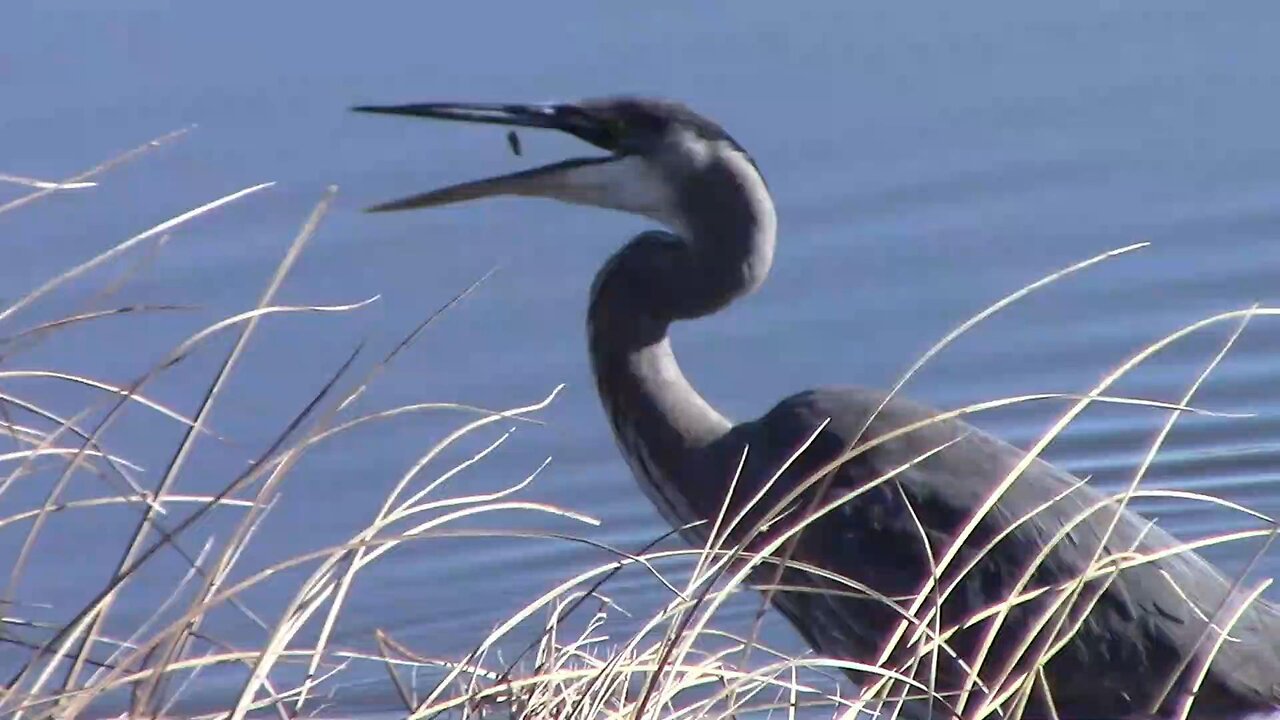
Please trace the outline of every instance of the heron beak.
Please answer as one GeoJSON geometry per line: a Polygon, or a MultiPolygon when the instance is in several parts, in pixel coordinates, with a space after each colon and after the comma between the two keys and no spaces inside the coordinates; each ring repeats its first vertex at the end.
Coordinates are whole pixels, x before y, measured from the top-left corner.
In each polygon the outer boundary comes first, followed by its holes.
{"type": "MultiPolygon", "coordinates": [[[[548,197],[573,202],[597,205],[593,198],[602,191],[600,174],[590,170],[619,158],[615,155],[600,157],[573,159],[513,173],[454,185],[368,207],[370,213],[439,206],[481,198],[507,195],[548,197]]],[[[357,106],[354,111],[564,131],[599,147],[608,147],[610,132],[602,121],[574,105],[446,104],[409,104],[388,106],[357,106]]]]}

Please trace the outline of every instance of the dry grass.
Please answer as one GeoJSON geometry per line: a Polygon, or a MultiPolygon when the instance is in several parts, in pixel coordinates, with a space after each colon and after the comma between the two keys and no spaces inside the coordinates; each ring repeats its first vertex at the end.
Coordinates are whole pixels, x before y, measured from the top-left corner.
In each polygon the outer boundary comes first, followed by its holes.
{"type": "MultiPolygon", "coordinates": [[[[982,517],[1035,458],[1092,403],[1129,403],[1168,414],[1128,487],[1087,510],[1114,520],[1133,498],[1158,496],[1215,504],[1253,517],[1259,528],[1190,541],[1170,553],[1274,534],[1273,521],[1238,505],[1196,493],[1143,490],[1141,482],[1177,419],[1193,409],[1196,392],[1254,316],[1280,314],[1280,310],[1255,307],[1200,320],[1142,349],[1084,394],[1053,393],[998,399],[943,413],[927,423],[1029,401],[1066,400],[1068,408],[949,546],[929,549],[936,562],[930,581],[910,598],[883,598],[901,617],[881,658],[865,663],[780,652],[761,643],[759,620],[744,634],[727,633],[717,622],[728,601],[753,586],[762,599],[783,588],[781,567],[799,568],[823,580],[823,592],[875,595],[869,588],[793,559],[796,538],[815,520],[945,447],[933,448],[863,488],[832,498],[821,485],[836,461],[748,523],[748,511],[726,508],[700,531],[708,540],[702,548],[622,551],[577,538],[613,553],[613,560],[567,578],[500,623],[464,657],[444,660],[377,630],[364,652],[333,644],[335,629],[361,572],[398,546],[436,538],[547,536],[517,529],[521,513],[551,514],[572,526],[596,522],[577,512],[519,498],[542,466],[497,493],[449,495],[448,482],[506,442],[506,433],[461,463],[443,463],[448,450],[487,425],[528,422],[556,397],[498,411],[441,402],[357,412],[358,401],[387,365],[469,288],[406,335],[404,340],[357,378],[356,350],[248,467],[205,495],[179,490],[197,443],[223,441],[209,424],[209,415],[265,315],[355,312],[372,301],[303,306],[278,304],[277,292],[323,218],[334,194],[330,192],[307,218],[253,308],[195,331],[149,369],[124,383],[56,371],[14,368],[22,353],[57,340],[62,329],[119,315],[166,311],[178,306],[88,308],[58,320],[22,325],[24,310],[90,272],[161,241],[186,222],[269,187],[269,183],[242,189],[165,221],[60,274],[0,310],[0,431],[15,449],[0,456],[0,532],[23,534],[9,565],[0,635],[6,657],[22,656],[4,685],[0,706],[11,718],[89,716],[124,707],[132,717],[172,715],[210,668],[239,668],[240,688],[208,717],[295,716],[331,713],[329,691],[356,665],[376,664],[386,671],[385,695],[403,704],[399,715],[414,718],[501,713],[520,718],[674,720],[761,715],[851,716],[866,711],[896,718],[908,704],[930,699],[938,716],[1018,717],[1033,693],[1047,693],[1039,668],[1064,647],[1085,612],[1120,571],[1158,558],[1135,551],[1095,555],[1087,573],[1057,586],[1031,587],[1032,575],[1072,522],[1028,566],[1008,598],[957,624],[943,625],[940,608],[978,562],[959,553],[982,517]],[[263,567],[247,567],[257,532],[305,456],[319,446],[339,443],[354,428],[434,410],[456,412],[469,419],[425,450],[396,480],[366,525],[344,541],[263,567]],[[126,537],[101,539],[120,546],[120,559],[84,606],[61,609],[66,619],[50,626],[26,619],[18,598],[32,568],[56,574],[59,558],[42,555],[40,540],[54,514],[85,514],[122,506],[135,510],[135,529],[126,537]],[[1152,356],[1201,328],[1237,320],[1236,330],[1176,403],[1108,396],[1117,381],[1152,356]],[[142,408],[184,428],[167,466],[149,474],[105,444],[106,432],[129,408],[142,408]],[[148,395],[149,384],[171,367],[227,334],[235,337],[193,413],[183,414],[148,395]],[[185,572],[136,627],[108,632],[116,601],[163,549],[184,559],[185,572]],[[983,639],[960,695],[936,695],[932,681],[955,633],[983,623],[983,639]],[[1041,610],[1020,648],[1035,657],[1028,672],[990,666],[989,653],[1014,609],[1032,602],[1041,610]],[[622,621],[609,584],[619,572],[644,573],[670,598],[652,614],[622,621]],[[8,385],[31,376],[75,384],[96,392],[97,401],[68,418],[8,385]],[[246,650],[214,639],[210,615],[228,609],[257,628],[262,642],[246,650]],[[243,598],[252,588],[293,571],[300,577],[277,607],[251,608],[243,598]],[[233,513],[232,531],[196,550],[189,546],[189,533],[216,513],[233,513]],[[10,490],[18,482],[46,482],[43,500],[35,505],[12,504],[10,490]],[[92,497],[69,497],[72,480],[88,473],[107,491],[92,497]],[[483,531],[457,521],[495,512],[504,529],[483,531]],[[854,670],[873,678],[859,690],[834,679],[854,670]],[[805,512],[789,512],[807,493],[805,512]]],[[[1010,295],[957,328],[912,366],[893,391],[955,338],[1011,303],[1071,273],[1143,246],[1134,245],[1081,262],[1010,295]]],[[[175,137],[174,133],[61,183],[0,176],[36,191],[0,207],[2,214],[52,193],[92,185],[87,178],[175,137]]],[[[1242,610],[1266,588],[1262,582],[1238,606],[1220,609],[1191,671],[1200,679],[1242,610]]],[[[853,446],[840,462],[919,428],[918,424],[853,446]]],[[[109,299],[127,278],[108,285],[95,300],[109,299]]],[[[1192,696],[1177,698],[1180,718],[1189,712],[1192,696]]],[[[744,505],[759,511],[765,489],[744,505]]],[[[1009,531],[1046,508],[1048,503],[1014,522],[1009,531]]]]}

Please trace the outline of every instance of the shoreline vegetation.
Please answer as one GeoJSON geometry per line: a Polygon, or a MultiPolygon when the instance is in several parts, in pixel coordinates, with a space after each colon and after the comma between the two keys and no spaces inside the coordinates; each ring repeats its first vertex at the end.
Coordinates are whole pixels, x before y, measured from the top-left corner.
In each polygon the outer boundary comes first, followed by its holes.
{"type": "MultiPolygon", "coordinates": [[[[378,377],[439,316],[474,289],[473,285],[425,319],[367,370],[357,363],[358,347],[244,471],[219,479],[216,493],[186,492],[194,446],[223,441],[208,419],[265,317],[356,312],[378,299],[307,305],[281,305],[277,293],[319,227],[337,191],[331,188],[303,223],[256,302],[243,312],[192,330],[186,339],[133,377],[109,379],[23,365],[24,352],[57,341],[68,328],[111,318],[127,323],[180,305],[112,305],[112,297],[129,275],[98,289],[90,306],[54,321],[27,323],[23,311],[105,267],[156,246],[186,223],[272,187],[266,182],[238,190],[159,223],[32,288],[5,288],[0,313],[0,536],[14,551],[3,566],[6,591],[0,598],[0,649],[6,674],[0,708],[9,717],[349,717],[333,687],[357,669],[380,668],[387,717],[487,717],[674,720],[747,717],[852,717],[861,710],[896,719],[907,703],[931,698],[930,673],[957,627],[943,627],[936,608],[965,570],[942,548],[934,579],[913,598],[881,598],[899,608],[902,620],[880,662],[864,663],[770,650],[757,636],[769,587],[751,570],[776,566],[790,538],[812,518],[780,518],[786,529],[762,548],[749,551],[729,539],[744,517],[725,511],[710,524],[706,547],[688,548],[667,534],[637,552],[608,547],[590,538],[597,521],[582,511],[523,499],[550,459],[495,493],[466,494],[460,476],[507,442],[509,430],[459,462],[445,461],[478,432],[536,421],[561,388],[512,408],[492,409],[429,401],[368,411],[357,402],[378,377]],[[472,536],[511,541],[545,536],[601,549],[613,559],[560,581],[508,618],[496,618],[492,631],[461,657],[441,658],[380,628],[351,646],[333,638],[361,572],[397,547],[472,536]],[[342,542],[268,565],[254,565],[254,540],[263,524],[279,521],[270,511],[308,452],[343,442],[348,431],[423,413],[452,413],[456,429],[423,449],[382,498],[349,512],[372,520],[342,542]],[[22,590],[31,573],[75,573],[73,564],[42,550],[54,516],[92,514],[124,507],[133,512],[134,533],[97,541],[120,549],[118,565],[64,581],[94,581],[86,603],[66,606],[56,597],[29,598],[22,590]],[[182,429],[167,466],[143,470],[110,443],[110,428],[132,412],[155,413],[182,429]],[[220,357],[192,412],[179,412],[150,395],[152,381],[197,352],[220,357]],[[118,600],[161,554],[183,559],[185,570],[134,626],[120,629],[118,600]],[[617,623],[627,602],[609,584],[620,571],[644,573],[669,600],[654,614],[617,623]],[[72,416],[55,413],[21,383],[32,376],[91,389],[94,400],[72,416]],[[747,592],[761,611],[747,634],[721,630],[716,621],[726,602],[747,592]],[[213,614],[253,624],[261,641],[252,647],[232,646],[215,637],[213,614]],[[214,671],[236,679],[217,707],[186,708],[186,701],[214,671]],[[298,578],[282,603],[266,608],[244,599],[256,586],[281,577],[298,578]],[[232,518],[229,531],[198,547],[187,534],[215,515],[232,518]],[[564,534],[519,529],[529,516],[556,518],[564,534]],[[18,485],[39,484],[40,503],[19,502],[18,485]],[[861,690],[839,677],[853,670],[871,678],[861,690]],[[71,490],[87,476],[92,493],[71,490]]],[[[1186,541],[1182,551],[1258,539],[1249,571],[1276,531],[1272,519],[1209,494],[1143,489],[1142,481],[1179,416],[1216,413],[1195,406],[1195,394],[1255,316],[1280,314],[1280,309],[1251,307],[1198,320],[1134,353],[1087,391],[1002,398],[942,413],[939,417],[961,416],[1026,402],[1050,401],[1067,409],[1028,451],[1033,458],[1094,402],[1145,406],[1163,422],[1127,486],[1090,512],[1114,513],[1139,496],[1212,504],[1246,516],[1257,527],[1186,541]],[[1123,376],[1179,339],[1226,322],[1234,331],[1174,401],[1114,397],[1108,391],[1123,376]]],[[[1037,625],[1056,639],[1038,651],[1045,663],[1074,629],[1067,609],[1083,607],[1116,572],[1153,558],[1132,552],[1097,558],[1087,574],[1058,587],[1032,588],[1024,581],[1013,596],[961,625],[986,622],[989,648],[1011,609],[1048,593],[1054,600],[1037,625]]],[[[994,678],[973,669],[966,697],[932,696],[936,717],[1017,717],[1033,692],[1044,691],[1037,672],[994,678]]],[[[1,215],[58,192],[90,192],[100,175],[183,136],[183,128],[59,182],[0,174],[0,183],[31,190],[0,205],[1,215]]],[[[1066,276],[1143,247],[1136,244],[1081,261],[1008,295],[958,327],[911,366],[893,392],[954,340],[991,315],[1066,276]]],[[[1224,632],[1207,634],[1197,677],[1225,641],[1241,606],[1215,619],[1224,632]]],[[[1237,581],[1252,601],[1270,582],[1237,581]]],[[[833,578],[847,592],[865,593],[855,582],[833,578]]],[[[1179,718],[1189,713],[1192,697],[1178,699],[1179,718]]]]}

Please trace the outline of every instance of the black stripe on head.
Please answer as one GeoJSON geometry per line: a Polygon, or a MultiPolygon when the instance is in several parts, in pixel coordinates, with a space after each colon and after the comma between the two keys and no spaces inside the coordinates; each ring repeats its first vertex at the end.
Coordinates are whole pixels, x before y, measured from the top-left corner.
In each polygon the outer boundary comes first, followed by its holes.
{"type": "Polygon", "coordinates": [[[588,99],[577,105],[581,110],[605,122],[614,123],[618,146],[609,149],[626,153],[628,142],[644,143],[645,138],[663,137],[674,127],[681,127],[708,141],[723,141],[744,155],[763,179],[763,174],[753,158],[721,125],[699,114],[680,102],[663,99],[628,96],[588,99]]]}

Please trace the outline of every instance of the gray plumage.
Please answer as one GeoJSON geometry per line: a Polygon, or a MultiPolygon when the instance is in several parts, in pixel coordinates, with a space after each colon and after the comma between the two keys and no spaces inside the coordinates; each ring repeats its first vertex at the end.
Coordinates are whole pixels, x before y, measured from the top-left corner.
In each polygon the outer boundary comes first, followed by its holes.
{"type": "MultiPolygon", "coordinates": [[[[745,447],[750,447],[733,499],[750,498],[825,421],[825,427],[757,507],[766,508],[852,446],[937,414],[907,401],[882,395],[862,389],[814,389],[788,397],[758,419],[735,424],[716,411],[689,383],[677,364],[667,333],[671,323],[712,314],[762,284],[772,264],[776,237],[775,209],[757,165],[721,127],[674,102],[615,97],[564,105],[420,105],[359,108],[367,111],[560,129],[610,152],[606,157],[580,159],[446,188],[380,206],[382,210],[429,206],[500,194],[542,196],[647,215],[674,230],[644,232],[614,254],[595,278],[588,313],[588,344],[598,390],[622,453],[651,500],[675,525],[716,517],[745,447]]],[[[931,423],[847,460],[790,509],[808,508],[818,488],[831,499],[863,486],[937,448],[946,447],[818,520],[801,534],[794,559],[840,574],[891,598],[915,595],[951,539],[1022,457],[1024,453],[961,421],[931,423]]],[[[1044,669],[1059,718],[1145,717],[1174,673],[1183,670],[1155,715],[1168,715],[1189,687],[1198,658],[1216,639],[1205,618],[1224,622],[1245,594],[1197,554],[1181,553],[1091,582],[1070,612],[1089,611],[1076,632],[1044,669]]],[[[961,581],[940,612],[943,629],[1005,598],[1030,562],[1065,524],[1104,497],[1050,464],[1035,460],[982,520],[951,568],[963,567],[983,548],[1039,506],[1049,504],[1006,534],[961,581]]],[[[1193,718],[1233,718],[1280,706],[1280,611],[1260,600],[1245,610],[1216,657],[1191,709],[1193,718]]],[[[781,577],[782,585],[813,589],[778,592],[773,602],[820,654],[874,662],[900,616],[881,601],[828,591],[839,587],[816,574],[790,568],[781,577]]],[[[1115,511],[1111,504],[1075,527],[1034,572],[1028,591],[1069,582],[1087,570],[1115,511]]],[[[1014,652],[1053,594],[1048,593],[1012,611],[980,675],[985,682],[1027,671],[1029,655],[1014,652]]],[[[1157,552],[1178,542],[1133,512],[1123,513],[1100,555],[1157,552]]],[[[964,671],[944,656],[935,689],[943,695],[961,690],[964,671]]],[[[984,626],[980,624],[949,640],[959,658],[972,660],[984,626]]],[[[1048,717],[1043,692],[1036,691],[1024,716],[1048,717]]],[[[757,544],[787,524],[781,520],[758,537],[738,539],[757,544]]],[[[954,707],[954,695],[934,713],[954,707]]],[[[756,579],[773,577],[767,566],[756,579]]]]}

